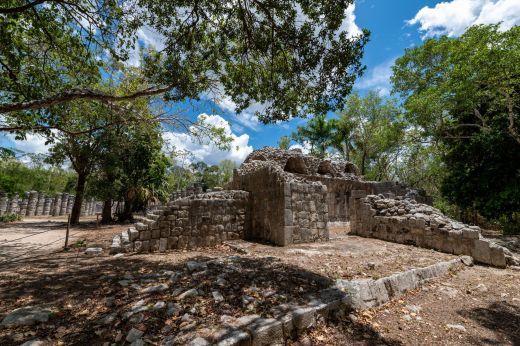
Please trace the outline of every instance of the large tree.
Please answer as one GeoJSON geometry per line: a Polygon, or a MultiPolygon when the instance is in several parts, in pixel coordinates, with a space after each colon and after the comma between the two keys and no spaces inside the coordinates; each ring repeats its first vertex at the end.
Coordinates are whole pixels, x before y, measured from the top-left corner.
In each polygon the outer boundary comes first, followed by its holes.
{"type": "Polygon", "coordinates": [[[354,82],[364,69],[360,62],[368,36],[367,30],[357,34],[344,31],[342,24],[352,0],[329,1],[317,0],[254,0],[232,1],[208,0],[182,1],[138,0],[72,0],[68,1],[54,0],[6,0],[0,6],[0,113],[5,114],[0,130],[11,131],[41,130],[64,127],[64,122],[53,107],[74,100],[92,100],[110,105],[144,96],[160,95],[168,102],[200,97],[203,93],[231,98],[240,112],[255,102],[266,106],[256,114],[266,123],[310,113],[318,114],[342,107],[344,98],[351,90],[354,82]],[[143,51],[142,60],[141,88],[123,93],[96,87],[101,79],[114,72],[111,68],[126,60],[137,44],[137,35],[144,32],[149,37],[154,34],[164,47],[143,51]]]}
{"type": "Polygon", "coordinates": [[[497,25],[485,26],[476,26],[469,29],[459,38],[442,37],[438,39],[429,39],[421,46],[406,50],[405,55],[396,61],[393,78],[394,90],[405,97],[406,114],[411,123],[423,132],[424,138],[432,142],[440,142],[446,149],[443,158],[447,172],[443,187],[445,196],[462,208],[475,210],[489,218],[506,220],[510,225],[520,209],[520,65],[520,27],[514,27],[507,31],[500,31],[497,25]]]}

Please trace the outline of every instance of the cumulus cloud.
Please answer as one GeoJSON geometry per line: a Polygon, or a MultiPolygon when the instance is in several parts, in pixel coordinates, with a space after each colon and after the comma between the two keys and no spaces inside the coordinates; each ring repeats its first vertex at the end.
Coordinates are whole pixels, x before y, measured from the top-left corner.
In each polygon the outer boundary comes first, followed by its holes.
{"type": "Polygon", "coordinates": [[[27,134],[25,140],[16,140],[14,135],[8,134],[6,137],[14,143],[14,147],[19,150],[25,153],[44,154],[48,153],[49,149],[52,145],[45,145],[47,138],[41,135],[37,134],[27,134]]]}
{"type": "Polygon", "coordinates": [[[290,150],[295,149],[299,149],[301,150],[303,154],[308,154],[311,152],[311,148],[312,148],[309,142],[305,141],[303,144],[299,144],[299,143],[291,145],[289,148],[290,150]]]}
{"type": "Polygon", "coordinates": [[[359,80],[355,87],[365,90],[378,90],[380,95],[384,96],[389,95],[391,86],[390,85],[390,78],[392,74],[392,67],[395,61],[395,57],[382,63],[369,70],[367,74],[359,80]]]}
{"type": "Polygon", "coordinates": [[[219,115],[211,115],[201,114],[198,118],[205,117],[205,123],[216,127],[223,128],[226,135],[232,138],[230,145],[230,150],[221,150],[215,144],[210,142],[207,138],[200,139],[188,133],[172,132],[164,132],[163,137],[168,147],[174,146],[177,150],[184,150],[192,153],[192,161],[203,161],[209,164],[217,164],[221,161],[226,159],[231,160],[238,164],[242,163],[247,156],[253,151],[253,147],[249,143],[249,134],[243,134],[239,136],[233,133],[229,123],[219,115]]]}
{"type": "Polygon", "coordinates": [[[458,36],[464,33],[467,28],[473,25],[501,23],[500,28],[505,31],[515,25],[520,24],[520,1],[516,0],[453,0],[451,1],[438,3],[433,8],[425,6],[411,19],[406,22],[411,25],[420,24],[419,30],[424,33],[423,38],[439,35],[458,36]]]}
{"type": "Polygon", "coordinates": [[[355,22],[356,18],[354,11],[355,11],[355,4],[351,4],[353,5],[348,6],[346,10],[345,11],[345,17],[341,25],[339,30],[340,32],[345,31],[347,32],[349,37],[357,36],[361,34],[362,32],[355,22]]]}

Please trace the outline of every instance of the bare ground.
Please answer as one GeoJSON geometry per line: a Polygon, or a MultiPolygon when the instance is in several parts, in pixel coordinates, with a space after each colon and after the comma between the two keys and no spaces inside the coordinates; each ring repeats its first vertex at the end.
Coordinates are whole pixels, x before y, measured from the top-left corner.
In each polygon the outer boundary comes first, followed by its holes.
{"type": "MultiPolygon", "coordinates": [[[[48,324],[0,329],[0,345],[18,345],[35,336],[51,345],[84,345],[123,344],[125,335],[132,326],[143,330],[148,344],[158,344],[167,337],[176,336],[179,345],[195,335],[212,335],[222,322],[222,316],[236,317],[254,313],[269,317],[273,307],[285,302],[304,303],[308,295],[331,284],[337,278],[380,277],[415,267],[422,267],[455,257],[447,254],[371,239],[344,236],[327,243],[306,244],[282,248],[247,242],[236,242],[231,245],[193,251],[174,251],[164,254],[131,255],[116,259],[110,256],[91,258],[78,251],[55,252],[60,247],[15,261],[0,263],[0,317],[18,307],[30,305],[48,307],[54,312],[48,324]],[[149,306],[161,301],[180,304],[181,311],[171,316],[160,311],[148,310],[133,319],[122,317],[141,299],[149,306]],[[205,273],[195,275],[185,269],[189,260],[210,261],[205,273]],[[173,297],[191,288],[196,288],[201,294],[179,302],[173,297]],[[141,289],[161,283],[169,285],[166,290],[155,294],[143,293],[141,289]],[[211,293],[217,289],[226,299],[221,303],[215,303],[211,293]],[[116,311],[118,316],[110,323],[104,325],[103,319],[116,311]],[[215,283],[223,273],[227,282],[224,286],[215,283]],[[243,296],[254,297],[254,303],[244,302],[243,296]],[[170,280],[171,271],[179,274],[175,280],[170,280]],[[190,315],[190,321],[182,320],[185,313],[190,315]],[[121,285],[122,280],[129,281],[126,286],[121,285]]],[[[476,266],[439,279],[379,308],[349,315],[336,321],[321,322],[291,344],[344,345],[403,344],[407,345],[520,344],[520,272],[476,266]],[[450,328],[447,324],[463,326],[464,330],[450,328]]],[[[97,229],[91,221],[74,230],[90,245],[108,245],[112,236],[127,226],[110,226],[97,229]]],[[[11,227],[0,229],[0,242],[11,227]]],[[[55,225],[51,229],[62,235],[63,226],[55,225]]]]}

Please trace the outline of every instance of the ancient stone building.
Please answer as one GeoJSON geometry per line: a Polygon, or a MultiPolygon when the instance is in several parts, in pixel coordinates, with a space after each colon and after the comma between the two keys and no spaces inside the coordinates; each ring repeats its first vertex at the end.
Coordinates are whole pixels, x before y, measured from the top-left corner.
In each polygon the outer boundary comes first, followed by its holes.
{"type": "Polygon", "coordinates": [[[222,191],[203,193],[195,188],[183,193],[176,193],[168,205],[157,209],[143,218],[133,227],[114,238],[111,251],[115,253],[123,251],[138,251],[143,252],[214,245],[226,240],[239,239],[268,242],[274,245],[286,246],[291,244],[329,240],[329,228],[338,227],[355,234],[435,249],[450,253],[471,255],[478,261],[498,266],[505,266],[516,261],[508,251],[482,238],[479,228],[461,224],[445,217],[437,210],[429,206],[432,202],[423,192],[398,183],[365,181],[354,164],[344,161],[334,161],[303,154],[298,150],[283,150],[266,147],[250,154],[239,169],[235,170],[233,179],[222,191]]]}

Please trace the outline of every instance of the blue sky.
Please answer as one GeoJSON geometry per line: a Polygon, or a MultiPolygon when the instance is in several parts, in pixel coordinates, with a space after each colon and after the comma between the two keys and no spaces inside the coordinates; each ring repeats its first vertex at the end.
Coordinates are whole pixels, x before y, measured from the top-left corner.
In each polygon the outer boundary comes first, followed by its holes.
{"type": "MultiPolygon", "coordinates": [[[[502,23],[503,30],[520,23],[520,0],[448,0],[444,1],[392,0],[356,0],[345,21],[347,27],[354,31],[360,28],[366,28],[371,31],[371,38],[366,47],[363,62],[368,67],[363,77],[356,82],[354,90],[362,94],[370,90],[379,90],[382,95],[388,95],[390,90],[389,79],[393,62],[397,57],[401,56],[406,48],[421,44],[425,38],[441,35],[457,36],[463,33],[467,27],[476,24],[502,23]]],[[[254,149],[269,145],[276,146],[278,139],[284,135],[289,135],[300,125],[306,122],[302,119],[295,119],[289,122],[271,125],[263,125],[257,122],[252,113],[253,109],[237,115],[233,110],[233,104],[224,99],[219,105],[207,100],[198,102],[192,102],[175,105],[185,111],[185,115],[194,120],[201,113],[213,115],[210,119],[213,123],[225,127],[229,134],[234,138],[231,152],[222,152],[210,144],[200,143],[187,135],[173,131],[165,134],[165,138],[178,148],[193,152],[196,160],[203,160],[209,163],[216,163],[223,159],[231,159],[239,163],[254,149]]],[[[14,142],[11,137],[0,138],[0,145],[14,146],[22,150],[32,152],[46,152],[43,138],[32,135],[24,142],[14,142]]],[[[142,45],[150,44],[161,45],[160,40],[147,30],[141,32],[140,41],[142,45]]]]}

